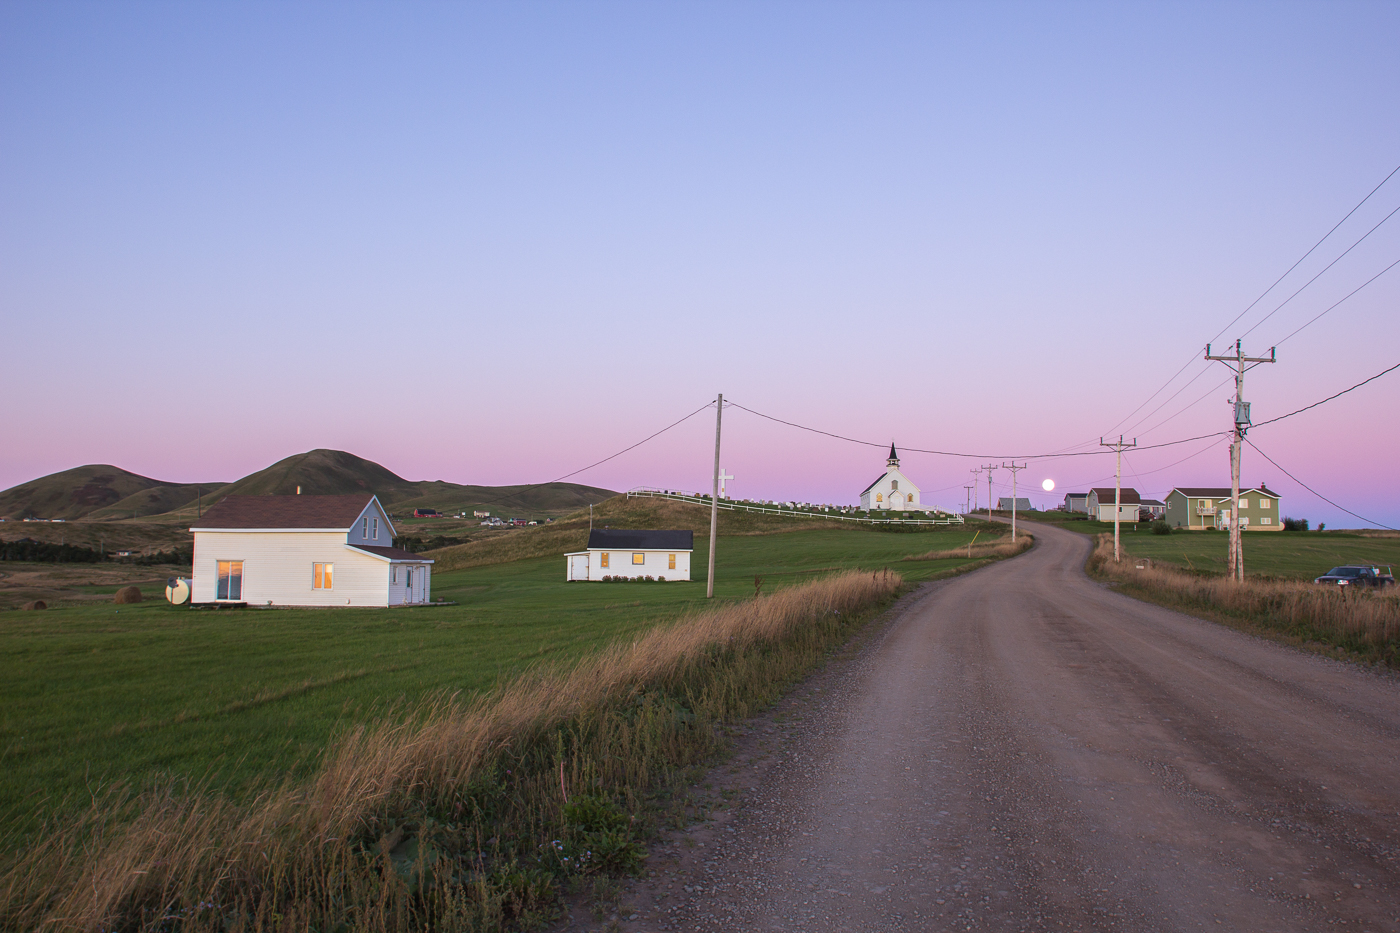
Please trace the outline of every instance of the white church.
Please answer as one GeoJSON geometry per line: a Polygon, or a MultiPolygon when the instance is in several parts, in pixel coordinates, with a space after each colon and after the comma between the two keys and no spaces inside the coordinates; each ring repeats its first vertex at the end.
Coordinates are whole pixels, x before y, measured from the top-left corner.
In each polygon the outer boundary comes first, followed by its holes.
{"type": "Polygon", "coordinates": [[[892,442],[885,473],[866,488],[860,495],[860,505],[863,510],[928,511],[921,501],[919,488],[906,477],[899,469],[899,460],[895,446],[892,442]]]}

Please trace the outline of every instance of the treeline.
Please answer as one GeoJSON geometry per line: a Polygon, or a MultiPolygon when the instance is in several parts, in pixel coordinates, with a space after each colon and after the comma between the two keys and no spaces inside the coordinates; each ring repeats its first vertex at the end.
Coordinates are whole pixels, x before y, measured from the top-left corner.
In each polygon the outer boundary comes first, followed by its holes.
{"type": "Polygon", "coordinates": [[[435,535],[428,536],[416,535],[404,535],[393,538],[393,546],[411,552],[418,553],[466,543],[472,539],[469,537],[462,537],[435,535]]]}
{"type": "Polygon", "coordinates": [[[118,557],[103,550],[78,545],[56,544],[42,542],[29,538],[0,542],[0,561],[50,562],[59,563],[97,563],[105,561],[116,561],[141,565],[171,564],[192,565],[193,548],[175,549],[125,557],[118,557]]]}

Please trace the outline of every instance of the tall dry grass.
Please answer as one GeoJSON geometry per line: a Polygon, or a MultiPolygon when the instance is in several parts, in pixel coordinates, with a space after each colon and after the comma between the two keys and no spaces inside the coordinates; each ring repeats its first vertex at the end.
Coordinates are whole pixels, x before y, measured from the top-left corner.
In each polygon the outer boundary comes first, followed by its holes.
{"type": "Polygon", "coordinates": [[[904,560],[923,561],[956,558],[1003,558],[1015,556],[1029,549],[1033,543],[1033,536],[1019,532],[1014,542],[1009,535],[979,543],[943,550],[930,551],[923,554],[905,557],[904,560]]]}
{"type": "Polygon", "coordinates": [[[1393,590],[1380,591],[1251,578],[1239,583],[1222,576],[1194,573],[1159,565],[1140,570],[1125,552],[1122,562],[1114,563],[1111,535],[1101,534],[1087,566],[1091,573],[1116,580],[1168,604],[1209,610],[1294,639],[1341,647],[1361,657],[1395,667],[1400,665],[1400,595],[1393,590]]]}
{"type": "Polygon", "coordinates": [[[197,790],[97,799],[82,820],[49,829],[7,866],[0,881],[0,924],[5,929],[97,931],[490,930],[549,915],[555,882],[574,874],[636,863],[635,834],[625,815],[640,813],[645,795],[716,751],[721,740],[714,724],[747,716],[848,637],[865,616],[899,589],[898,574],[850,572],[698,614],[581,661],[569,670],[535,672],[474,701],[442,696],[404,719],[357,727],[334,742],[310,783],[277,785],[241,804],[197,790]]]}

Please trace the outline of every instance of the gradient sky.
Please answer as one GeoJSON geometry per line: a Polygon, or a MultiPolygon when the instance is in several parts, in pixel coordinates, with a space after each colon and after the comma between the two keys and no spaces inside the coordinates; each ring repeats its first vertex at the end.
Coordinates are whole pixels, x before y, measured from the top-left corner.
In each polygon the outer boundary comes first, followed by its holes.
{"type": "MultiPolygon", "coordinates": [[[[993,456],[1095,449],[1102,433],[1155,444],[1229,428],[1227,371],[1199,356],[1244,334],[1247,352],[1279,351],[1246,382],[1256,422],[1302,407],[1400,362],[1399,267],[1290,338],[1290,333],[1400,257],[1400,216],[1383,225],[1267,320],[1260,321],[1400,204],[1398,174],[1235,325],[1229,324],[1400,163],[1400,5],[1392,3],[952,4],[924,3],[108,4],[10,3],[0,6],[0,298],[6,365],[0,488],[83,463],[106,462],[172,482],[230,480],[316,446],[351,450],[410,478],[493,484],[548,481],[625,448],[723,393],[749,409],[873,442],[993,456]]],[[[1299,479],[1363,517],[1400,527],[1400,370],[1325,406],[1250,433],[1255,443],[1299,479]]],[[[726,410],[724,459],[735,495],[851,503],[882,468],[885,454],[726,410]]],[[[709,488],[713,410],[576,479],[598,485],[709,488]]],[[[1173,485],[1229,485],[1226,444],[1204,441],[1127,454],[1124,483],[1161,498],[1173,485]]],[[[1113,479],[1112,455],[1037,461],[1019,475],[1036,503],[1113,479]]],[[[1344,528],[1362,523],[1317,499],[1247,447],[1243,480],[1282,492],[1285,512],[1344,528]]],[[[907,454],[903,468],[934,503],[960,507],[977,458],[907,454]]]]}

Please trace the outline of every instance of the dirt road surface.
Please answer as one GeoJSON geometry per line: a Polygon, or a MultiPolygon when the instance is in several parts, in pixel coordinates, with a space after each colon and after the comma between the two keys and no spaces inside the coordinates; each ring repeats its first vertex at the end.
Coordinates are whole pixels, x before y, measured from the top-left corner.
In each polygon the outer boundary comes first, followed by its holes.
{"type": "Polygon", "coordinates": [[[886,930],[1317,930],[1327,927],[1400,931],[1400,688],[1395,678],[1311,655],[1127,598],[1083,576],[1086,537],[1036,525],[1037,547],[1026,555],[925,589],[851,663],[814,681],[713,773],[714,819],[661,845],[651,862],[655,876],[627,890],[615,928],[639,930],[877,931],[886,930]]]}

